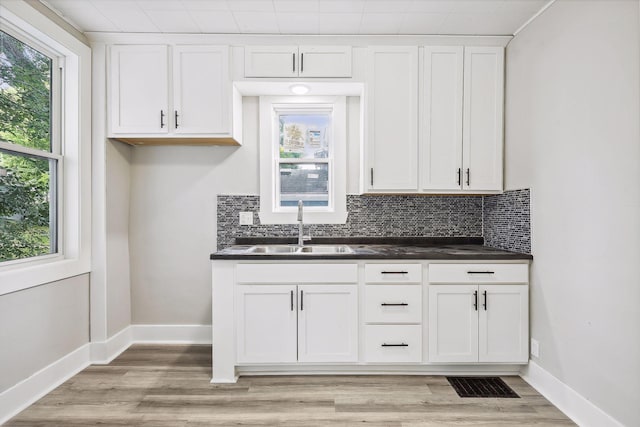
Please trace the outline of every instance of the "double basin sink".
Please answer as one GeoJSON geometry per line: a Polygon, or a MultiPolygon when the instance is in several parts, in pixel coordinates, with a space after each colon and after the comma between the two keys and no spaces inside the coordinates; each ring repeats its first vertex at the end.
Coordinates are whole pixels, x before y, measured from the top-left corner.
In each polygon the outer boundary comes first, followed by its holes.
{"type": "Polygon", "coordinates": [[[271,255],[292,254],[346,254],[353,254],[354,250],[350,247],[346,245],[307,245],[303,246],[291,245],[256,245],[247,249],[246,253],[253,254],[271,255]]]}

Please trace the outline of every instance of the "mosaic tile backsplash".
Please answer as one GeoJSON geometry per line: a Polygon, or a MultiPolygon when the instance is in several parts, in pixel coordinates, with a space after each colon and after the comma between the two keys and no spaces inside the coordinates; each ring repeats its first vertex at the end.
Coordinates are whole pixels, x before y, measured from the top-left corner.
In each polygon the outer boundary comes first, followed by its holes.
{"type": "MultiPolygon", "coordinates": [[[[476,237],[482,236],[488,231],[491,236],[490,242],[485,235],[485,245],[503,249],[529,253],[531,244],[525,244],[529,229],[528,190],[519,190],[494,196],[426,196],[404,195],[347,195],[348,218],[346,224],[315,224],[305,226],[305,233],[317,237],[476,237]],[[483,197],[485,205],[488,199],[494,208],[483,207],[483,197]],[[518,220],[510,221],[510,216],[515,216],[518,220]],[[526,198],[526,210],[524,202],[522,198],[526,198]],[[496,211],[504,209],[504,214],[496,211]]],[[[237,237],[297,237],[297,224],[262,225],[259,220],[259,195],[219,195],[217,201],[217,246],[219,250],[234,244],[237,237]],[[238,218],[241,211],[254,211],[254,226],[240,226],[238,218]]]]}
{"type": "MultiPolygon", "coordinates": [[[[482,235],[482,196],[415,196],[393,195],[347,195],[347,204],[348,218],[346,224],[316,224],[305,226],[305,234],[309,234],[316,237],[393,237],[427,236],[434,237],[473,237],[482,235]]],[[[247,196],[219,195],[217,216],[218,250],[233,244],[236,237],[297,236],[297,224],[271,225],[263,225],[259,223],[259,196],[247,196]],[[254,226],[240,226],[238,218],[241,211],[254,211],[254,226]]]]}
{"type": "Polygon", "coordinates": [[[484,197],[483,210],[484,225],[483,234],[486,246],[522,253],[531,253],[530,201],[530,193],[529,189],[509,191],[498,195],[484,197]]]}

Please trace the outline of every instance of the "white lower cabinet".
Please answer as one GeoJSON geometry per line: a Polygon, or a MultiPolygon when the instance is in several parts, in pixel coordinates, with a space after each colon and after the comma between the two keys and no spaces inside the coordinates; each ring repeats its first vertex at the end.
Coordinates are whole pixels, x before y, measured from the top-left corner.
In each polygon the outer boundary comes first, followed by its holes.
{"type": "Polygon", "coordinates": [[[445,285],[429,285],[429,361],[445,363],[483,362],[488,363],[526,363],[528,359],[528,286],[503,284],[488,285],[447,284],[445,285]]]}
{"type": "Polygon", "coordinates": [[[365,325],[365,362],[378,363],[420,363],[422,360],[422,325],[365,325]]]}
{"type": "Polygon", "coordinates": [[[356,362],[358,358],[358,314],[357,285],[269,285],[258,284],[237,286],[236,315],[237,359],[239,363],[351,362],[356,362]]]}

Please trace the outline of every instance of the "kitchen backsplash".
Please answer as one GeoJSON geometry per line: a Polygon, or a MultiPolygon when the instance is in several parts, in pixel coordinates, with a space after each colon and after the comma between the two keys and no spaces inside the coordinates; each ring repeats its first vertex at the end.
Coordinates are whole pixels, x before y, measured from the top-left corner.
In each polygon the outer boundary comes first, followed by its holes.
{"type": "MultiPolygon", "coordinates": [[[[529,234],[528,190],[521,190],[500,195],[484,197],[484,204],[488,201],[497,208],[489,210],[483,207],[483,196],[347,195],[348,218],[346,224],[314,224],[305,226],[305,233],[317,237],[333,236],[338,237],[389,237],[393,236],[404,237],[417,236],[440,237],[474,237],[483,236],[483,214],[485,233],[490,229],[491,245],[485,236],[485,244],[504,249],[530,253],[530,245],[524,245],[524,234],[529,234]],[[495,209],[505,209],[505,215],[495,211],[495,209]],[[517,220],[509,221],[511,215],[517,216],[517,220]],[[510,235],[514,230],[518,234],[515,238],[510,235]],[[526,197],[526,210],[523,202],[526,197]]],[[[237,237],[297,236],[297,224],[261,225],[259,219],[259,196],[249,195],[219,195],[217,201],[217,245],[219,249],[232,245],[237,237]],[[254,212],[254,226],[239,225],[239,214],[242,210],[254,212]]]]}
{"type": "Polygon", "coordinates": [[[499,195],[485,196],[483,204],[483,216],[484,220],[483,233],[486,246],[512,251],[526,253],[531,253],[530,197],[529,189],[509,191],[499,195]]]}

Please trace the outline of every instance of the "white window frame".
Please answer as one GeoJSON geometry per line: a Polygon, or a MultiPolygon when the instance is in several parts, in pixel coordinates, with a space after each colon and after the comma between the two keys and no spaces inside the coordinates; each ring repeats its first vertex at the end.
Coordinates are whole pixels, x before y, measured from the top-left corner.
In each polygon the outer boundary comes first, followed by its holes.
{"type": "Polygon", "coordinates": [[[27,148],[4,142],[2,147],[15,152],[42,157],[56,158],[58,162],[57,181],[57,253],[0,263],[0,295],[9,293],[90,272],[91,189],[90,164],[91,118],[89,113],[91,109],[91,51],[89,47],[61,28],[25,2],[6,2],[0,5],[0,29],[48,56],[56,58],[52,65],[55,73],[60,72],[59,85],[52,85],[53,96],[52,113],[52,153],[27,148]]]}
{"type": "Polygon", "coordinates": [[[281,162],[279,156],[279,137],[278,118],[280,114],[287,113],[332,112],[332,127],[329,150],[329,159],[309,159],[283,160],[284,163],[327,163],[329,170],[329,207],[304,207],[304,222],[310,224],[345,224],[347,217],[346,205],[347,149],[346,100],[345,96],[327,97],[282,97],[262,96],[260,100],[260,206],[259,218],[262,224],[292,224],[297,222],[297,207],[280,207],[279,202],[279,166],[281,162]]]}

